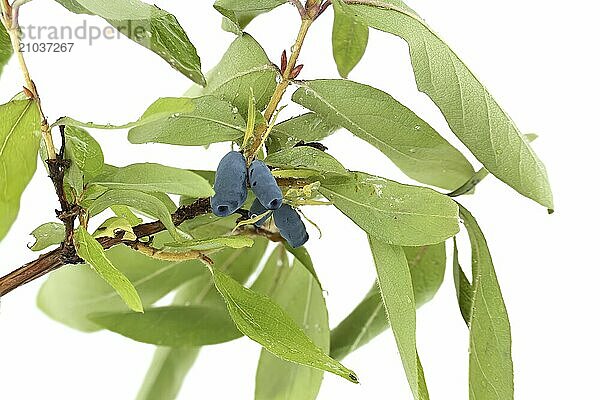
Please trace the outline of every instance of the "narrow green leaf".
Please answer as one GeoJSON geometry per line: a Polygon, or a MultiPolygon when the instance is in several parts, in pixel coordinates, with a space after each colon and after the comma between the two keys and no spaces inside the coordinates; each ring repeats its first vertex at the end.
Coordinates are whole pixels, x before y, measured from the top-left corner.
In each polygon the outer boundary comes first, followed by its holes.
{"type": "MultiPolygon", "coordinates": [[[[101,312],[125,312],[127,308],[116,292],[90,269],[80,265],[66,266],[52,273],[40,289],[37,301],[39,308],[52,318],[64,324],[81,331],[90,332],[101,329],[98,325],[90,321],[87,317],[90,313],[101,312]]],[[[170,292],[189,280],[203,275],[209,276],[205,266],[198,260],[179,262],[160,261],[143,255],[123,246],[119,246],[106,251],[107,256],[113,265],[117,267],[132,283],[136,288],[142,300],[144,307],[147,308],[170,292]]],[[[163,240],[166,234],[157,235],[156,240],[163,240]]]]}
{"type": "Polygon", "coordinates": [[[116,313],[96,313],[89,316],[92,321],[104,328],[140,342],[162,346],[181,347],[194,347],[222,343],[241,337],[240,333],[227,313],[223,313],[222,309],[218,307],[202,306],[189,307],[185,306],[172,306],[147,309],[144,314],[128,312],[116,313]]]}
{"type": "Polygon", "coordinates": [[[252,94],[255,98],[257,110],[263,110],[266,106],[276,87],[276,79],[279,73],[277,68],[272,64],[264,50],[252,36],[245,33],[234,40],[220,61],[209,73],[206,87],[200,91],[201,96],[212,95],[224,99],[232,103],[242,114],[248,110],[248,100],[252,94]]]}
{"type": "MultiPolygon", "coordinates": [[[[333,358],[341,360],[389,328],[389,324],[381,298],[379,288],[376,283],[365,297],[349,315],[331,332],[331,347],[330,354],[333,358]]],[[[434,245],[415,247],[404,247],[410,270],[416,306],[419,307],[432,299],[440,287],[444,277],[446,257],[444,242],[434,245]]]]}
{"type": "MultiPolygon", "coordinates": [[[[461,186],[448,194],[448,196],[453,197],[457,197],[465,194],[469,194],[473,193],[476,186],[484,179],[489,175],[489,171],[484,167],[478,171],[467,181],[461,186]]],[[[535,134],[525,134],[524,136],[526,140],[530,143],[537,139],[538,136],[535,134]]]]}
{"type": "Polygon", "coordinates": [[[145,192],[160,192],[176,194],[197,198],[202,197],[210,197],[215,194],[211,185],[202,177],[190,171],[152,163],[143,163],[141,164],[134,164],[123,167],[106,169],[103,174],[94,179],[93,183],[112,189],[122,189],[137,190],[145,192]]]}
{"type": "Polygon", "coordinates": [[[284,149],[292,148],[296,144],[301,141],[308,142],[313,142],[322,140],[336,131],[338,127],[331,124],[322,117],[314,113],[308,113],[295,117],[291,118],[274,126],[266,142],[269,152],[275,152],[284,149]]]}
{"type": "Polygon", "coordinates": [[[74,239],[78,255],[90,265],[94,271],[106,281],[119,295],[131,310],[143,313],[143,307],[142,302],[135,288],[129,279],[113,265],[106,255],[102,247],[83,227],[79,227],[75,232],[74,239]]]}
{"type": "Polygon", "coordinates": [[[466,324],[470,326],[471,316],[471,310],[473,302],[472,295],[472,287],[461,266],[460,265],[458,255],[458,249],[456,239],[454,239],[453,262],[453,275],[457,298],[461,314],[466,324]]]}
{"type": "Polygon", "coordinates": [[[255,100],[252,89],[250,94],[248,103],[247,122],[246,129],[241,147],[243,149],[245,149],[250,139],[253,135],[255,129],[257,112],[255,100]]]}
{"type": "Polygon", "coordinates": [[[349,74],[363,57],[368,43],[369,34],[369,30],[368,26],[354,16],[351,10],[346,4],[338,0],[333,0],[334,12],[334,20],[332,37],[333,53],[339,74],[346,79],[349,74]]]}
{"type": "Polygon", "coordinates": [[[104,156],[101,148],[99,144],[88,132],[81,128],[72,126],[65,126],[66,151],[65,152],[66,158],[75,162],[87,180],[93,178],[101,172],[104,165],[104,156]]]}
{"type": "Polygon", "coordinates": [[[287,0],[217,0],[214,5],[214,8],[221,13],[228,22],[225,26],[226,30],[230,31],[234,33],[241,34],[245,27],[258,15],[268,12],[277,7],[287,2],[287,0]]]}
{"type": "Polygon", "coordinates": [[[31,234],[36,239],[33,245],[29,246],[30,250],[35,251],[40,251],[45,249],[51,246],[60,244],[64,240],[65,236],[65,228],[64,224],[55,222],[50,222],[42,225],[36,228],[31,234]]]}
{"type": "Polygon", "coordinates": [[[218,142],[233,141],[243,136],[246,124],[236,108],[228,102],[212,96],[204,96],[197,98],[160,98],[151,105],[137,121],[121,125],[105,124],[78,121],[70,117],[63,117],[56,121],[52,126],[64,124],[74,126],[99,129],[123,129],[130,128],[128,138],[131,143],[137,144],[150,142],[194,146],[202,146],[218,142]]]}
{"type": "Polygon", "coordinates": [[[423,120],[388,94],[372,87],[347,80],[317,80],[303,82],[293,96],[293,101],[313,111],[327,119],[330,123],[344,127],[358,137],[374,146],[382,152],[408,176],[420,182],[451,190],[462,184],[474,174],[473,168],[465,157],[423,120]]]}
{"type": "Polygon", "coordinates": [[[179,347],[181,348],[159,347],[155,352],[151,365],[138,394],[135,400],[165,400],[176,399],[188,373],[195,363],[201,348],[179,347]]]}
{"type": "Polygon", "coordinates": [[[0,241],[6,236],[19,211],[21,195],[33,176],[36,169],[38,150],[40,146],[40,115],[33,101],[27,100],[15,100],[0,106],[0,241]]]}
{"type": "Polygon", "coordinates": [[[72,162],[69,166],[65,173],[64,179],[64,183],[67,188],[71,189],[66,191],[67,198],[72,201],[71,194],[74,190],[75,196],[80,197],[84,192],[84,188],[85,184],[84,179],[84,174],[76,162],[72,162]]]}
{"type": "Polygon", "coordinates": [[[348,355],[369,342],[377,336],[389,328],[389,324],[382,301],[378,285],[376,283],[365,297],[341,323],[336,328],[331,331],[331,346],[330,353],[331,357],[338,360],[342,360],[348,355]]]}
{"type": "Polygon", "coordinates": [[[429,399],[428,393],[417,351],[416,340],[416,314],[415,299],[411,279],[409,265],[402,247],[388,244],[369,237],[369,241],[377,271],[378,280],[382,298],[403,364],[405,372],[415,400],[429,399]]]}
{"type": "MultiPolygon", "coordinates": [[[[193,365],[199,353],[199,348],[174,348],[162,347],[157,349],[151,365],[136,400],[156,400],[175,399],[187,374],[193,365]]],[[[267,247],[267,240],[258,238],[253,248],[235,249],[226,249],[212,256],[215,266],[228,273],[235,279],[244,283],[257,267],[267,247]]],[[[214,305],[221,301],[223,312],[227,313],[225,304],[212,283],[212,278],[206,268],[199,267],[204,275],[187,283],[177,293],[173,302],[174,305],[196,305],[209,304],[214,305]]]]}
{"type": "Polygon", "coordinates": [[[231,316],[240,331],[275,355],[285,360],[336,374],[356,384],[358,380],[354,373],[324,353],[297,325],[289,315],[279,306],[267,297],[242,286],[233,279],[216,269],[213,269],[214,282],[217,288],[224,298],[231,316]]]}
{"type": "Polygon", "coordinates": [[[444,242],[438,244],[416,247],[403,247],[409,265],[416,307],[419,307],[432,300],[443,282],[446,264],[446,247],[444,242]]]}
{"type": "MultiPolygon", "coordinates": [[[[291,268],[286,265],[271,264],[269,269],[265,268],[261,275],[267,273],[271,275],[271,280],[278,282],[268,294],[274,302],[280,305],[283,309],[314,343],[325,353],[329,353],[329,327],[327,310],[320,286],[307,269],[296,259],[291,268]]],[[[259,361],[256,375],[255,400],[283,400],[287,399],[302,400],[313,400],[317,397],[323,377],[323,371],[292,363],[283,360],[263,349],[259,361]]]]}
{"type": "Polygon", "coordinates": [[[472,249],[472,291],[471,295],[472,302],[468,313],[470,317],[469,376],[470,399],[505,399],[509,400],[514,398],[513,365],[511,354],[511,333],[509,319],[487,244],[484,236],[474,217],[466,209],[461,206],[460,213],[468,232],[472,249]]]}
{"type": "Polygon", "coordinates": [[[339,209],[370,235],[389,244],[415,246],[438,243],[458,233],[458,207],[450,198],[427,188],[405,185],[393,181],[356,171],[351,178],[333,177],[323,180],[319,191],[339,209]]]}
{"type": "Polygon", "coordinates": [[[426,24],[416,13],[400,0],[345,0],[355,14],[371,27],[403,38],[409,45],[414,72],[419,90],[429,95],[443,113],[450,127],[457,136],[491,173],[523,195],[536,201],[549,209],[553,208],[552,194],[545,167],[533,151],[512,120],[475,76],[453,51],[426,24]]]}
{"type": "Polygon", "coordinates": [[[107,237],[115,237],[120,234],[124,240],[136,240],[137,238],[135,234],[132,226],[127,219],[120,217],[110,217],[101,224],[92,235],[94,238],[107,237]]]}
{"type": "Polygon", "coordinates": [[[345,175],[349,174],[344,166],[332,156],[325,152],[309,146],[301,146],[282,150],[268,155],[265,159],[265,163],[274,167],[285,168],[309,169],[325,173],[331,173],[345,175]]]}
{"type": "Polygon", "coordinates": [[[320,287],[322,286],[315,269],[310,255],[304,246],[296,248],[292,248],[287,241],[284,245],[286,250],[293,255],[296,260],[309,272],[320,287]]]}
{"type": "Polygon", "coordinates": [[[135,226],[142,223],[142,219],[141,219],[134,214],[129,207],[118,205],[114,205],[116,206],[111,206],[111,210],[115,213],[116,216],[125,219],[131,226],[135,226]]]}
{"type": "Polygon", "coordinates": [[[0,23],[0,76],[3,69],[6,64],[7,64],[13,53],[11,41],[9,36],[3,24],[0,23]]]}
{"type": "Polygon", "coordinates": [[[150,142],[194,146],[202,146],[214,143],[235,140],[243,136],[246,125],[237,108],[233,107],[229,102],[213,96],[206,96],[192,99],[188,98],[163,98],[158,100],[150,106],[129,132],[128,138],[131,143],[137,144],[150,142]]]}
{"type": "Polygon", "coordinates": [[[179,239],[180,236],[172,220],[170,211],[163,201],[152,195],[142,192],[133,190],[113,189],[107,191],[92,202],[88,210],[90,216],[94,216],[115,205],[122,205],[127,206],[146,214],[159,219],[164,225],[173,238],[179,239]]]}
{"type": "Polygon", "coordinates": [[[102,0],[55,0],[73,13],[95,15],[103,18],[118,30],[119,34],[125,35],[132,40],[154,52],[166,61],[174,68],[196,83],[202,85],[206,84],[201,69],[200,59],[194,46],[181,26],[173,15],[157,7],[138,0],[113,0],[108,4],[102,0]]]}

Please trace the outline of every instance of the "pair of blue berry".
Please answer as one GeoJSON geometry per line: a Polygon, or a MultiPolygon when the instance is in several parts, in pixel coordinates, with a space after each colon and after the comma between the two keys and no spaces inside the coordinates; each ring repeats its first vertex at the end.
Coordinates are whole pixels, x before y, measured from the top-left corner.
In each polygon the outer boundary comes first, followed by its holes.
{"type": "MultiPolygon", "coordinates": [[[[211,199],[211,206],[214,214],[220,217],[224,217],[232,214],[236,211],[245,203],[248,194],[247,183],[256,197],[249,212],[253,215],[260,215],[272,210],[275,224],[279,229],[282,236],[294,248],[302,246],[308,239],[308,234],[299,214],[290,206],[283,203],[283,194],[267,165],[262,160],[254,160],[246,169],[246,160],[241,152],[231,151],[224,156],[220,162],[216,171],[214,189],[216,194],[211,199]]],[[[262,226],[270,215],[269,214],[254,224],[258,227],[262,226]]]]}

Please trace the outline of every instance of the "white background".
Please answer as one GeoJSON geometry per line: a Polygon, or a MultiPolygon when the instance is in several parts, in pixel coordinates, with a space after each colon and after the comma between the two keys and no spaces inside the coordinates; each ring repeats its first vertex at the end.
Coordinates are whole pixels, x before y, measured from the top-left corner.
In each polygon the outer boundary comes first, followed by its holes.
{"type": "MultiPolygon", "coordinates": [[[[511,320],[517,399],[599,398],[598,289],[600,278],[598,255],[598,207],[594,189],[598,186],[598,83],[598,6],[592,1],[505,0],[496,2],[469,0],[440,1],[421,0],[410,3],[469,65],[523,131],[541,135],[533,146],[548,168],[555,195],[556,213],[552,215],[492,177],[479,186],[476,195],[463,201],[479,220],[488,240],[511,320]]],[[[0,311],[0,398],[9,400],[38,399],[133,399],[152,356],[153,348],[109,333],[83,334],[51,321],[36,308],[35,299],[41,280],[17,290],[2,299],[0,311]]],[[[91,46],[78,41],[72,54],[25,54],[50,121],[67,114],[84,121],[123,123],[134,120],[159,96],[180,96],[191,83],[151,52],[126,40],[98,41],[91,46]]],[[[374,279],[374,269],[363,233],[334,209],[312,208],[306,212],[325,230],[321,241],[313,230],[309,247],[326,290],[332,327],[336,325],[364,295],[374,279]]],[[[418,311],[419,347],[432,399],[467,399],[468,334],[457,309],[450,269],[437,297],[418,311]]],[[[251,399],[259,347],[245,338],[225,345],[203,349],[181,393],[180,399],[251,399]]],[[[404,42],[394,37],[373,31],[366,56],[350,78],[386,90],[415,111],[456,144],[443,118],[429,99],[416,90],[404,42]]],[[[327,374],[320,399],[410,399],[410,395],[391,333],[387,333],[347,358],[344,363],[358,372],[362,384],[355,385],[327,374]]],[[[51,185],[40,169],[22,199],[22,211],[9,236],[0,243],[0,274],[4,274],[35,257],[24,245],[32,240],[27,234],[39,224],[51,220],[56,203],[51,185]]],[[[227,146],[213,146],[210,151],[156,145],[130,146],[124,132],[93,132],[104,146],[107,162],[119,165],[150,160],[184,168],[214,168],[227,146]]],[[[234,36],[220,31],[220,18],[208,1],[163,0],[157,3],[176,15],[198,49],[205,71],[217,62],[234,36]]],[[[368,146],[344,132],[326,140],[332,154],[348,167],[408,182],[392,163],[368,146]]],[[[263,45],[273,61],[293,41],[299,23],[292,6],[285,6],[254,21],[249,30],[263,45]]],[[[313,26],[300,60],[306,65],[301,78],[337,77],[330,44],[332,14],[330,10],[313,26]]],[[[73,15],[51,1],[36,0],[22,9],[21,25],[80,25],[84,17],[73,15]]],[[[5,102],[21,88],[21,78],[14,59],[4,72],[0,85],[0,101],[5,102]]],[[[105,25],[99,18],[85,17],[89,24],[105,25]]]]}

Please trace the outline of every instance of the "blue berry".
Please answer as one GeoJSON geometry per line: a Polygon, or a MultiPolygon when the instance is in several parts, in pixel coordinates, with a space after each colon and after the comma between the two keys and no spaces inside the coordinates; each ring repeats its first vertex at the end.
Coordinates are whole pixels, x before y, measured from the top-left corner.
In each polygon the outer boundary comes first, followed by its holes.
{"type": "Polygon", "coordinates": [[[259,160],[256,160],[251,163],[249,170],[249,178],[250,186],[257,198],[266,209],[275,210],[281,207],[283,203],[283,194],[271,172],[265,163],[259,160]]]}
{"type": "Polygon", "coordinates": [[[211,199],[211,207],[214,214],[220,217],[224,217],[232,214],[242,206],[247,198],[247,175],[246,160],[241,152],[231,151],[224,156],[221,160],[216,171],[214,188],[215,194],[211,199]]]}
{"type": "Polygon", "coordinates": [[[283,238],[289,243],[291,247],[296,248],[301,246],[308,241],[309,237],[304,224],[298,212],[288,205],[284,204],[279,209],[274,211],[273,217],[276,225],[278,227],[283,238]]]}
{"type": "MultiPolygon", "coordinates": [[[[251,218],[257,216],[261,215],[266,212],[268,211],[260,202],[258,199],[255,199],[250,208],[249,213],[251,218]]],[[[266,221],[270,216],[270,214],[268,214],[253,224],[257,227],[261,227],[266,221]]]]}

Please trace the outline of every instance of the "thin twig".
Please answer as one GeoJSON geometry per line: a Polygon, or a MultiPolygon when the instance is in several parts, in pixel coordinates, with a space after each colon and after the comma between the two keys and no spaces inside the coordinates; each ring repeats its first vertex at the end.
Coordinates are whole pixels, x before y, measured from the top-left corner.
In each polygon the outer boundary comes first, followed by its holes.
{"type": "Polygon", "coordinates": [[[317,16],[319,16],[332,4],[331,0],[326,0],[321,6],[319,12],[317,16]]]}
{"type": "Polygon", "coordinates": [[[123,244],[145,255],[159,260],[168,261],[173,261],[173,262],[199,259],[209,265],[214,265],[213,261],[204,252],[197,250],[189,250],[182,252],[171,252],[155,248],[148,244],[140,241],[124,241],[123,244]]]}
{"type": "Polygon", "coordinates": [[[300,0],[288,0],[288,2],[292,4],[297,8],[300,15],[302,17],[305,15],[306,11],[300,0]]]}
{"type": "Polygon", "coordinates": [[[302,23],[295,42],[292,47],[292,51],[287,61],[285,70],[282,73],[281,80],[276,87],[274,92],[265,110],[264,114],[266,125],[262,125],[255,133],[252,144],[247,150],[245,155],[249,162],[254,158],[260,149],[261,144],[264,143],[268,134],[268,127],[288,87],[292,81],[292,72],[296,68],[296,64],[303,44],[309,29],[315,19],[305,14],[302,19],[302,23]]]}
{"type": "MultiPolygon", "coordinates": [[[[32,97],[37,106],[41,121],[41,131],[46,147],[49,160],[56,158],[56,150],[53,142],[49,125],[43,111],[40,98],[36,86],[31,77],[21,49],[21,34],[18,22],[18,12],[13,14],[13,9],[7,0],[3,0],[0,4],[2,11],[2,21],[9,35],[14,53],[18,60],[23,77],[25,81],[25,88],[32,97]]],[[[17,12],[20,5],[17,2],[16,6],[17,12]]]]}

